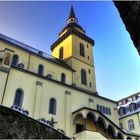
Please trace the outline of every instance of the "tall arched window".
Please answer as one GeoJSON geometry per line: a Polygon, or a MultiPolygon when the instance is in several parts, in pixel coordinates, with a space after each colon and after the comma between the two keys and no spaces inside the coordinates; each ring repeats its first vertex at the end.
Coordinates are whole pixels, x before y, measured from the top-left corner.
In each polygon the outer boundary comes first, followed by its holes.
{"type": "Polygon", "coordinates": [[[22,106],[23,98],[23,94],[24,94],[22,89],[17,89],[15,95],[14,101],[13,105],[21,107],[22,106]]]}
{"type": "Polygon", "coordinates": [[[87,85],[87,79],[86,72],[83,68],[81,71],[81,83],[85,85],[87,85]]]}
{"type": "Polygon", "coordinates": [[[118,111],[119,115],[121,116],[125,114],[126,112],[126,108],[122,107],[120,107],[118,111]]]}
{"type": "Polygon", "coordinates": [[[59,51],[59,59],[63,59],[63,47],[61,47],[59,51]]]}
{"type": "Polygon", "coordinates": [[[133,111],[135,111],[137,108],[136,104],[137,105],[136,103],[131,103],[129,106],[130,112],[133,111]]]}
{"type": "Polygon", "coordinates": [[[107,113],[104,111],[106,111],[104,105],[102,111],[103,109],[103,113],[107,113]]]}
{"type": "Polygon", "coordinates": [[[38,67],[38,74],[43,75],[44,69],[44,67],[41,63],[38,67]]]}
{"type": "Polygon", "coordinates": [[[66,77],[64,73],[62,73],[61,76],[61,82],[64,83],[66,82],[66,77]]]}
{"type": "Polygon", "coordinates": [[[84,57],[85,55],[84,45],[81,43],[80,44],[80,55],[84,57]]]}
{"type": "Polygon", "coordinates": [[[18,63],[19,56],[16,54],[14,54],[13,57],[12,61],[12,65],[17,65],[18,63]]]}
{"type": "Polygon", "coordinates": [[[100,112],[104,113],[103,112],[103,108],[100,104],[100,112]]]}
{"type": "Polygon", "coordinates": [[[97,105],[97,110],[99,111],[100,110],[99,105],[98,103],[97,105]]]}
{"type": "Polygon", "coordinates": [[[49,102],[49,112],[50,114],[54,114],[55,116],[56,112],[56,103],[57,105],[56,100],[55,98],[51,98],[49,102]]]}
{"type": "Polygon", "coordinates": [[[129,119],[131,120],[128,120],[128,125],[129,131],[136,129],[135,128],[133,119],[129,119]]]}

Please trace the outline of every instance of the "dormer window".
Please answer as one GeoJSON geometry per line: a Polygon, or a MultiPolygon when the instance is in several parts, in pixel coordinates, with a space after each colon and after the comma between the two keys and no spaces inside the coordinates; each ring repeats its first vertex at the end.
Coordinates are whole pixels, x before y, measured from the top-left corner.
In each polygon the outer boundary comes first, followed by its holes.
{"type": "Polygon", "coordinates": [[[135,103],[131,103],[129,106],[130,111],[133,111],[137,109],[136,104],[135,103]]]}
{"type": "Polygon", "coordinates": [[[119,115],[121,116],[125,114],[126,113],[126,109],[124,107],[120,107],[118,111],[119,115]]]}

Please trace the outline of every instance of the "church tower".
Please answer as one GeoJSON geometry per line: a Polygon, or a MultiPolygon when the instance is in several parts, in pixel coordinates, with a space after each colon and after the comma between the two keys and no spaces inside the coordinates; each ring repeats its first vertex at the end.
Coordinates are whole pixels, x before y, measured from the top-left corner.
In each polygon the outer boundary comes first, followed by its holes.
{"type": "Polygon", "coordinates": [[[69,17],[66,22],[67,22],[65,27],[63,29],[59,34],[59,36],[58,40],[53,43],[51,47],[52,53],[53,56],[65,62],[75,70],[75,72],[73,72],[73,85],[79,88],[81,88],[92,92],[96,92],[96,88],[95,73],[93,57],[93,50],[94,40],[93,40],[87,36],[85,30],[78,24],[78,20],[75,15],[74,10],[72,5],[71,7],[69,17]]]}

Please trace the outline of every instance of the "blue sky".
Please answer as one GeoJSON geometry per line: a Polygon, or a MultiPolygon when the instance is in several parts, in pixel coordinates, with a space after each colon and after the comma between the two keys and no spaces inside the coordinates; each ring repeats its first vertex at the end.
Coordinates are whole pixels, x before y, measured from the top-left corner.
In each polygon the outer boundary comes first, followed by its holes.
{"type": "Polygon", "coordinates": [[[76,16],[79,20],[79,24],[85,29],[88,36],[95,40],[94,53],[94,57],[96,78],[97,90],[101,96],[107,97],[114,100],[118,100],[122,98],[140,91],[140,57],[137,52],[124,25],[114,4],[110,1],[91,1],[87,2],[81,1],[65,2],[67,1],[59,2],[47,2],[49,1],[43,2],[0,2],[0,33],[1,33],[13,38],[33,47],[48,53],[51,54],[50,47],[53,42],[58,38],[58,34],[66,24],[66,19],[68,19],[70,7],[72,2],[73,4],[76,16]]]}

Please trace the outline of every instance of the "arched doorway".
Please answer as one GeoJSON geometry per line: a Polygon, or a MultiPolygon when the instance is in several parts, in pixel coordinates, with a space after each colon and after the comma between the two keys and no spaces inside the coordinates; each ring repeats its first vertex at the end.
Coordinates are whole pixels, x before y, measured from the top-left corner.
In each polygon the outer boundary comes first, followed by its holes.
{"type": "Polygon", "coordinates": [[[79,115],[76,115],[75,119],[74,117],[75,130],[76,133],[83,132],[81,131],[85,130],[85,121],[82,114],[77,114],[79,115]]]}
{"type": "Polygon", "coordinates": [[[116,138],[115,135],[116,134],[114,129],[110,124],[108,127],[108,138],[111,139],[115,139],[116,138]]]}
{"type": "Polygon", "coordinates": [[[131,137],[127,137],[127,140],[131,140],[132,138],[131,137]]]}
{"type": "Polygon", "coordinates": [[[95,120],[96,122],[96,118],[94,114],[93,113],[89,113],[87,114],[86,125],[86,129],[92,131],[96,132],[97,131],[96,126],[97,128],[96,124],[95,120]]]}
{"type": "Polygon", "coordinates": [[[104,120],[100,117],[99,116],[97,123],[97,129],[100,134],[101,134],[105,137],[107,137],[106,132],[106,124],[104,120]]]}
{"type": "Polygon", "coordinates": [[[124,139],[123,135],[119,132],[117,136],[117,139],[124,139]]]}

